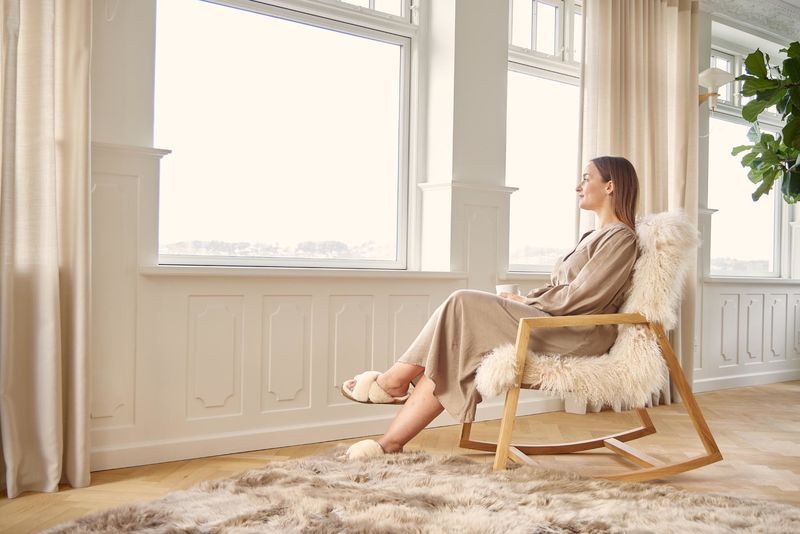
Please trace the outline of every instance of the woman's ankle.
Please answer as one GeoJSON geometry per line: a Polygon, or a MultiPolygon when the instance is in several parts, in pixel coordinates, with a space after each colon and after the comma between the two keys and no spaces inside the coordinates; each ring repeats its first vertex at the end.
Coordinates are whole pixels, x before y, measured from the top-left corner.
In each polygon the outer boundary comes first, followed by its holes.
{"type": "Polygon", "coordinates": [[[413,379],[421,374],[424,368],[414,365],[397,363],[379,376],[377,380],[383,389],[394,396],[401,396],[406,394],[413,379]]]}
{"type": "Polygon", "coordinates": [[[377,441],[386,454],[399,453],[403,451],[403,446],[397,443],[385,439],[381,439],[377,441]]]}
{"type": "Polygon", "coordinates": [[[378,376],[376,380],[377,380],[379,386],[390,395],[397,397],[405,395],[408,391],[410,383],[410,380],[406,381],[398,378],[387,372],[378,376]]]}

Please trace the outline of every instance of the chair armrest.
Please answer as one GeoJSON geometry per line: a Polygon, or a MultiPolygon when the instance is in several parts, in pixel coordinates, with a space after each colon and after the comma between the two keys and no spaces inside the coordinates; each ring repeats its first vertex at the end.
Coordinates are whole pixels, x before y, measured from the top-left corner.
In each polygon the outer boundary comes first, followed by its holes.
{"type": "Polygon", "coordinates": [[[565,316],[535,317],[523,318],[520,321],[520,326],[524,325],[528,328],[550,328],[574,326],[600,325],[613,324],[648,324],[649,321],[643,316],[637,313],[618,313],[616,314],[596,314],[565,316]]]}

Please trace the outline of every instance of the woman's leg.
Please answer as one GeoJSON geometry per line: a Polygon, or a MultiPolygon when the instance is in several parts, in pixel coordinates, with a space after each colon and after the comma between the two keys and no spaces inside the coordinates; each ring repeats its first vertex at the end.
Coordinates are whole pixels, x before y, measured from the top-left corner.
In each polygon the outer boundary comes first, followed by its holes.
{"type": "Polygon", "coordinates": [[[435,385],[433,381],[423,375],[412,393],[390,425],[386,432],[378,441],[385,452],[392,453],[401,451],[405,445],[443,411],[443,407],[433,393],[435,385]]]}

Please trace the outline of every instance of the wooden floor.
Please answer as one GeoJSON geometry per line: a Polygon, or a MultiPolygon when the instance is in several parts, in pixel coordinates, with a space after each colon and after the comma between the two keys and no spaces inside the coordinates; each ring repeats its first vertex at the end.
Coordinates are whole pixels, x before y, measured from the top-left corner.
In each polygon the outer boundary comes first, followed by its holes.
{"type": "MultiPolygon", "coordinates": [[[[725,459],[721,462],[670,478],[666,483],[695,492],[709,492],[784,502],[800,506],[800,381],[726,390],[696,395],[725,459]]],[[[12,500],[0,496],[0,532],[34,532],[95,511],[124,504],[154,499],[204,480],[226,477],[273,461],[307,456],[327,451],[341,443],[353,443],[356,439],[291,447],[92,473],[92,486],[81,489],[64,488],[56,494],[29,493],[12,500]]],[[[519,418],[514,431],[518,441],[543,442],[582,440],[626,429],[637,423],[635,415],[604,412],[583,416],[556,412],[519,418]]],[[[636,441],[638,448],[660,459],[695,455],[703,450],[681,405],[654,408],[649,412],[659,433],[636,441]]],[[[626,469],[625,462],[609,452],[591,452],[566,456],[537,456],[536,460],[541,466],[592,474],[626,469]]],[[[491,455],[456,448],[460,426],[425,430],[407,446],[407,450],[423,449],[430,452],[463,454],[480,461],[491,462],[491,455]]],[[[473,424],[473,438],[493,440],[499,427],[497,421],[473,424]]]]}

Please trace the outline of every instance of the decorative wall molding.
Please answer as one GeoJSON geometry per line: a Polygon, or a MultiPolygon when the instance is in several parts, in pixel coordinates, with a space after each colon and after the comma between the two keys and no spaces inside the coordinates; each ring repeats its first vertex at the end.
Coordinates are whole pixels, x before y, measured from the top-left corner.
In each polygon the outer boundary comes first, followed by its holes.
{"type": "Polygon", "coordinates": [[[362,295],[332,295],[329,299],[329,339],[328,352],[332,366],[328,382],[328,404],[348,404],[348,400],[341,396],[337,387],[346,380],[364,371],[378,368],[374,361],[373,341],[374,317],[374,297],[362,295]]]}
{"type": "Polygon", "coordinates": [[[788,42],[797,39],[800,34],[800,8],[779,0],[760,0],[756,2],[749,0],[701,0],[700,5],[703,10],[716,14],[721,14],[746,26],[763,30],[773,34],[777,37],[781,37],[788,42]]]}
{"type": "Polygon", "coordinates": [[[236,415],[241,413],[242,371],[242,340],[243,296],[191,295],[188,300],[188,312],[187,399],[187,416],[191,418],[216,417],[222,415],[236,415]]]}
{"type": "Polygon", "coordinates": [[[767,306],[765,312],[765,330],[767,334],[768,346],[764,347],[766,356],[769,361],[779,361],[787,359],[786,349],[787,343],[787,313],[788,311],[786,294],[771,294],[767,296],[767,306]]]}
{"type": "Polygon", "coordinates": [[[263,299],[261,361],[261,411],[266,412],[283,409],[309,408],[310,404],[310,387],[312,315],[312,295],[301,295],[299,296],[265,296],[263,299]]]}
{"type": "Polygon", "coordinates": [[[93,290],[92,295],[92,333],[93,363],[91,367],[91,386],[92,394],[90,415],[93,428],[113,426],[130,425],[134,423],[137,313],[138,308],[136,271],[137,255],[137,207],[128,201],[137,195],[139,184],[139,176],[132,174],[94,173],[91,199],[93,211],[92,240],[94,249],[108,251],[106,255],[92,257],[93,290]]]}

